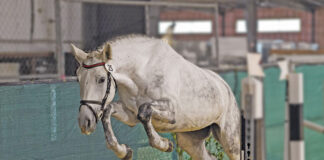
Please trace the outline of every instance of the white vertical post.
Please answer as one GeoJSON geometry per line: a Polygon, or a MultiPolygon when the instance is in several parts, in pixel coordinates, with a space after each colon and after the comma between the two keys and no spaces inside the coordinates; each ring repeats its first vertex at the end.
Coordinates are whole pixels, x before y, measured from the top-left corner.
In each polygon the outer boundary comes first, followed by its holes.
{"type": "Polygon", "coordinates": [[[256,78],[250,76],[242,80],[242,98],[243,119],[242,123],[244,123],[244,128],[242,131],[244,136],[242,142],[244,146],[242,146],[244,150],[244,160],[259,160],[265,159],[263,155],[265,151],[264,150],[264,142],[261,141],[263,136],[255,134],[265,133],[262,131],[257,131],[263,129],[257,126],[264,119],[263,102],[263,85],[262,81],[261,81],[256,78]]]}
{"type": "Polygon", "coordinates": [[[65,59],[62,46],[62,40],[61,23],[61,13],[60,0],[56,0],[54,1],[55,5],[55,19],[56,39],[56,49],[57,61],[57,65],[58,79],[65,80],[65,59]]]}
{"type": "MultiPolygon", "coordinates": [[[[284,137],[284,160],[290,160],[289,155],[290,157],[289,142],[289,116],[288,111],[289,111],[288,94],[288,90],[286,90],[286,100],[285,113],[285,117],[284,128],[285,132],[284,137]]],[[[288,83],[286,84],[287,86],[288,88],[288,83]]]]}
{"type": "Polygon", "coordinates": [[[304,145],[303,124],[303,102],[304,104],[303,95],[303,75],[300,73],[289,73],[288,76],[288,101],[289,105],[288,109],[289,129],[289,141],[288,145],[289,149],[289,159],[292,160],[305,160],[304,145]]]}
{"type": "Polygon", "coordinates": [[[283,60],[278,62],[278,65],[281,71],[280,75],[279,80],[285,80],[287,89],[286,87],[285,102],[286,100],[285,107],[285,113],[284,130],[285,131],[284,138],[284,155],[283,159],[285,160],[289,160],[290,153],[289,146],[289,116],[288,111],[289,113],[289,109],[288,94],[289,96],[288,89],[288,73],[294,70],[294,65],[287,60],[283,60]]]}
{"type": "Polygon", "coordinates": [[[145,34],[148,36],[150,36],[150,13],[149,9],[150,9],[149,5],[145,5],[145,34]]]}
{"type": "Polygon", "coordinates": [[[251,52],[256,52],[257,38],[257,18],[258,20],[257,13],[257,8],[258,8],[256,0],[246,0],[246,15],[247,37],[248,51],[251,52]]]}
{"type": "Polygon", "coordinates": [[[216,67],[219,67],[220,63],[219,46],[219,39],[218,28],[218,24],[219,8],[218,3],[215,3],[214,14],[215,18],[214,21],[215,19],[214,26],[214,33],[213,31],[215,40],[214,46],[215,44],[216,63],[216,67]]]}

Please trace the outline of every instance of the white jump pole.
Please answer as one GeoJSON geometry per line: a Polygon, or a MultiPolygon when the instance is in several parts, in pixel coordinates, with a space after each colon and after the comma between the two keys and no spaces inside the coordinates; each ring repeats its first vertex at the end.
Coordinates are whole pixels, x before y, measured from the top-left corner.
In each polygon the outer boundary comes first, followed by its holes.
{"type": "Polygon", "coordinates": [[[288,109],[289,137],[289,141],[288,145],[289,149],[289,159],[292,160],[304,160],[305,158],[304,144],[303,125],[303,102],[304,104],[303,95],[303,75],[300,73],[289,73],[288,76],[288,84],[287,88],[288,94],[288,109]]]}
{"type": "Polygon", "coordinates": [[[303,122],[303,102],[304,104],[303,95],[303,75],[300,73],[295,73],[293,64],[289,63],[290,62],[286,60],[278,63],[281,70],[280,80],[287,80],[286,96],[285,123],[285,129],[284,152],[284,160],[305,160],[304,142],[303,127],[304,129],[303,122]]]}

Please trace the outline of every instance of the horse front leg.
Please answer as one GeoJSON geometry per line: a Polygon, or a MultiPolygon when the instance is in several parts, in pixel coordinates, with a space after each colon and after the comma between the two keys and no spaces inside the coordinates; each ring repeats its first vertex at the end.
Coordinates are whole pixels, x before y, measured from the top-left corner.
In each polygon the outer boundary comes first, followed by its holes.
{"type": "Polygon", "coordinates": [[[155,130],[152,124],[152,118],[167,123],[174,124],[175,122],[175,117],[170,104],[169,101],[165,100],[161,100],[159,101],[155,101],[151,103],[146,103],[142,104],[139,108],[138,114],[138,118],[142,123],[149,139],[149,144],[153,147],[165,152],[172,152],[173,148],[173,143],[169,140],[160,136],[155,130]]]}
{"type": "Polygon", "coordinates": [[[127,108],[123,102],[117,101],[119,102],[114,102],[109,105],[111,106],[113,111],[112,112],[112,117],[113,117],[118,120],[126,124],[131,127],[135,126],[139,121],[137,118],[137,115],[127,108]]]}
{"type": "Polygon", "coordinates": [[[101,119],[105,135],[106,140],[106,144],[107,148],[112,150],[118,158],[122,159],[123,160],[131,160],[133,155],[133,150],[124,144],[119,144],[116,138],[112,129],[111,122],[112,107],[109,104],[109,106],[104,112],[102,120],[101,119]]]}

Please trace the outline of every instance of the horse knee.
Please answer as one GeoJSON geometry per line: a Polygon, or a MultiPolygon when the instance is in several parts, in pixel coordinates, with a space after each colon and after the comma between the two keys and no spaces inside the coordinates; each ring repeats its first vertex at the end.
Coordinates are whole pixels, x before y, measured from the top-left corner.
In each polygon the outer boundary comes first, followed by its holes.
{"type": "Polygon", "coordinates": [[[137,117],[141,122],[148,122],[150,119],[152,115],[152,111],[151,104],[149,103],[145,103],[141,105],[140,105],[137,117]]]}
{"type": "Polygon", "coordinates": [[[116,147],[117,149],[117,144],[118,146],[117,142],[106,142],[106,147],[111,150],[115,149],[116,147]]]}

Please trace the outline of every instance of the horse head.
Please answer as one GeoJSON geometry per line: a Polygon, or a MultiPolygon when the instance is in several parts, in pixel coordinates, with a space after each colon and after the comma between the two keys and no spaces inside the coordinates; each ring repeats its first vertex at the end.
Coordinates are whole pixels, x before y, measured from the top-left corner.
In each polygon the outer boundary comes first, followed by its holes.
{"type": "Polygon", "coordinates": [[[111,53],[109,44],[104,45],[105,48],[94,51],[87,53],[71,44],[72,48],[72,52],[76,59],[80,65],[76,72],[78,81],[80,85],[80,96],[81,98],[79,110],[78,122],[82,133],[88,135],[92,133],[95,130],[97,122],[101,119],[105,110],[114,97],[117,89],[116,83],[111,73],[111,69],[108,63],[111,53]]]}

